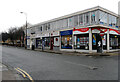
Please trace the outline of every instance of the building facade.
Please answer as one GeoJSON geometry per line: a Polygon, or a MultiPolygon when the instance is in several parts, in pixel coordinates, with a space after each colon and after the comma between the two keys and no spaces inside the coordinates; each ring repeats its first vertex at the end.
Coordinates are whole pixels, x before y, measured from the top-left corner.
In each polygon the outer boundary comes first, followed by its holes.
{"type": "Polygon", "coordinates": [[[31,42],[33,42],[35,46],[35,48],[42,48],[43,43],[44,43],[44,47],[45,49],[56,50],[72,51],[85,52],[96,52],[98,47],[98,46],[102,46],[104,51],[108,51],[113,50],[120,49],[120,38],[119,23],[119,19],[118,14],[116,14],[106,9],[99,6],[92,8],[81,11],[67,15],[57,18],[50,20],[34,25],[33,25],[27,29],[27,34],[29,38],[27,40],[27,45],[30,46],[31,42]]]}

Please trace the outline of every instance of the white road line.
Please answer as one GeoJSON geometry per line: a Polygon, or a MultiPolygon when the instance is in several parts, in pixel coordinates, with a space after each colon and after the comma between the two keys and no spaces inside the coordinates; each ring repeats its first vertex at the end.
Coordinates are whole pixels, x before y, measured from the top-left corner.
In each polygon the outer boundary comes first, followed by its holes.
{"type": "Polygon", "coordinates": [[[79,64],[68,61],[63,61],[70,64],[71,64],[80,66],[88,68],[94,70],[94,69],[98,69],[98,67],[91,66],[83,64],[79,64]]]}

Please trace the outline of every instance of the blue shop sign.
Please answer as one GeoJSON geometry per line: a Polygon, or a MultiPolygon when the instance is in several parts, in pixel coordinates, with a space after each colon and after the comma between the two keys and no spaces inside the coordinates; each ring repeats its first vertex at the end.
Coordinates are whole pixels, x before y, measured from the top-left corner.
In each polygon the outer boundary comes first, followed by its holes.
{"type": "Polygon", "coordinates": [[[72,35],[73,31],[72,30],[69,30],[65,31],[61,31],[60,34],[61,36],[68,35],[72,35]]]}
{"type": "Polygon", "coordinates": [[[30,39],[30,36],[27,36],[27,39],[30,39]]]}

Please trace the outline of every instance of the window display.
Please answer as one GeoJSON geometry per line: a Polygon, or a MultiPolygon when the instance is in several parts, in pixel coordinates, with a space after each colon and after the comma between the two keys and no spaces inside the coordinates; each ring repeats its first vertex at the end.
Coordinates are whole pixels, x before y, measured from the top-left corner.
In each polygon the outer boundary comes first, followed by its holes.
{"type": "Polygon", "coordinates": [[[42,39],[38,38],[36,40],[36,48],[41,48],[42,46],[42,39]]]}
{"type": "Polygon", "coordinates": [[[110,38],[110,46],[118,46],[118,38],[117,37],[115,38],[110,38]]]}
{"type": "Polygon", "coordinates": [[[93,45],[96,45],[96,34],[93,34],[93,45]]]}
{"type": "Polygon", "coordinates": [[[61,39],[61,48],[64,49],[72,49],[72,35],[65,35],[67,36],[62,36],[61,39]]]}
{"type": "Polygon", "coordinates": [[[85,35],[81,34],[83,35],[77,35],[76,38],[75,48],[78,49],[88,49],[89,43],[89,39],[88,34],[83,34],[85,35]]]}
{"type": "Polygon", "coordinates": [[[48,38],[44,38],[45,43],[44,44],[45,47],[50,47],[50,37],[48,38]]]}

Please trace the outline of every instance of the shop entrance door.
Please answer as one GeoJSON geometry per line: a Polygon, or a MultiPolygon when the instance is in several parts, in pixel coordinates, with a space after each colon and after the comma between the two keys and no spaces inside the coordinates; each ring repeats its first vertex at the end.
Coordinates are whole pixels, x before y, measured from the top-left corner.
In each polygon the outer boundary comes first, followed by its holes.
{"type": "Polygon", "coordinates": [[[106,34],[102,37],[98,34],[100,33],[93,33],[92,36],[92,48],[93,50],[97,50],[98,46],[102,46],[104,50],[105,49],[106,51],[107,47],[107,35],[106,34]]]}

